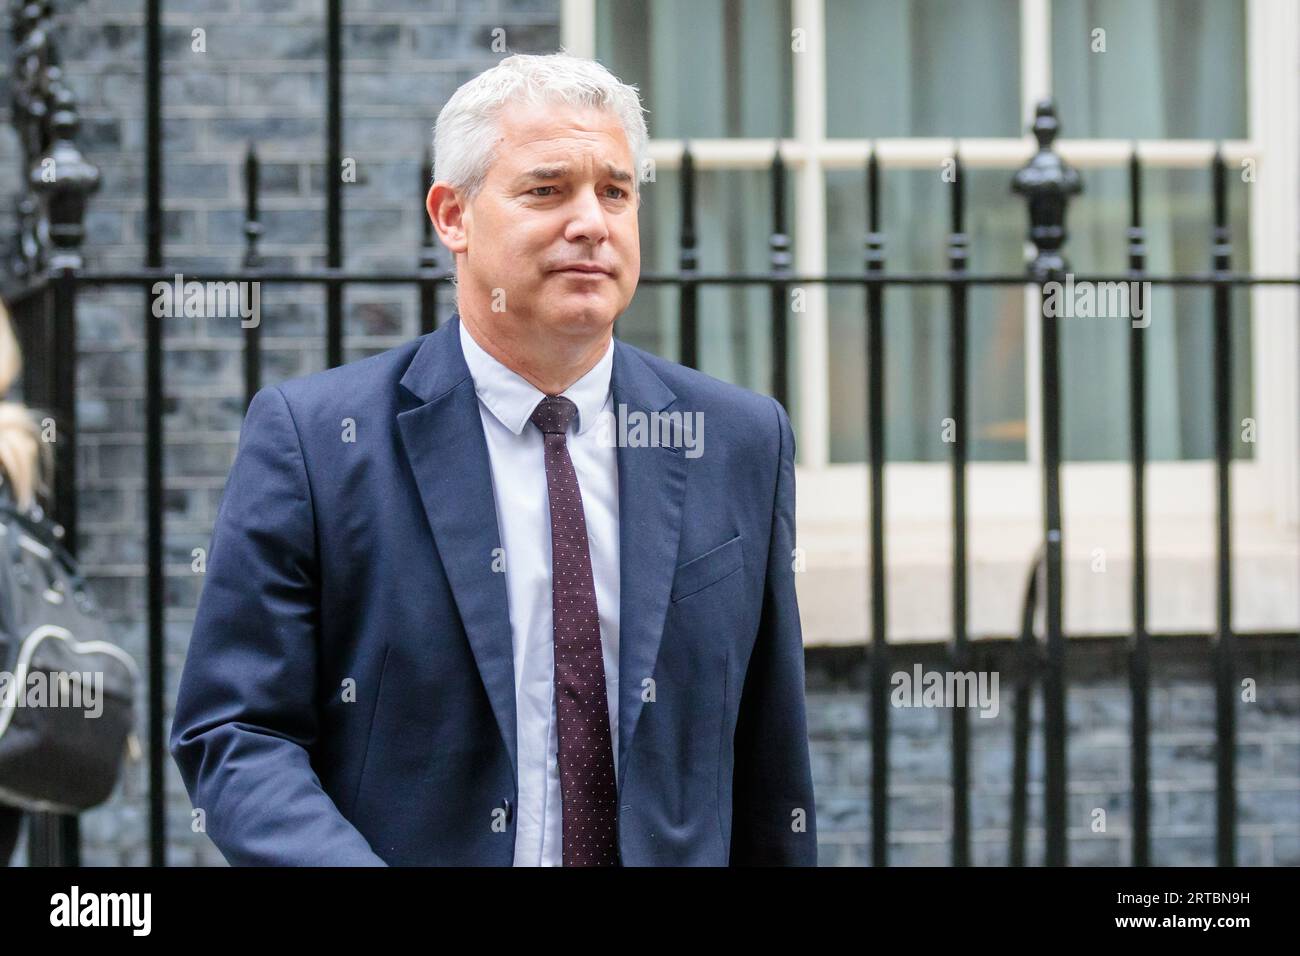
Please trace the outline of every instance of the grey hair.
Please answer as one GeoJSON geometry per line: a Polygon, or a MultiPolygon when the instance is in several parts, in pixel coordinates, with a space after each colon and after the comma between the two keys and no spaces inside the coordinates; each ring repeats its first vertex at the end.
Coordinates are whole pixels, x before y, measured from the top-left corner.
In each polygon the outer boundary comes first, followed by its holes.
{"type": "Polygon", "coordinates": [[[460,86],[440,111],[433,133],[434,179],[448,182],[469,201],[480,191],[493,162],[500,137],[498,115],[508,103],[542,104],[559,102],[608,110],[621,122],[634,162],[633,189],[639,201],[641,180],[647,175],[648,133],[637,86],[622,83],[599,62],[561,52],[549,54],[514,54],[460,86]]]}

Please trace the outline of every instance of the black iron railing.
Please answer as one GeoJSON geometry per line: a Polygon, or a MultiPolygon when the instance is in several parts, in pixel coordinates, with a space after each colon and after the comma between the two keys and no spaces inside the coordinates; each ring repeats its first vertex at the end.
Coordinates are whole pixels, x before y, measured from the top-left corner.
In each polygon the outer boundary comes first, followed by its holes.
{"type": "MultiPolygon", "coordinates": [[[[788,405],[788,292],[809,283],[865,289],[868,506],[869,678],[872,863],[887,864],[891,647],[886,630],[885,471],[885,291],[887,287],[940,286],[948,291],[951,417],[963,423],[968,411],[967,302],[971,287],[1044,285],[1065,277],[1066,211],[1083,182],[1052,148],[1059,124],[1051,102],[1043,102],[1032,127],[1039,149],[1012,181],[1012,190],[1026,200],[1034,257],[1022,274],[970,275],[961,156],[954,156],[947,272],[888,273],[881,221],[881,170],[875,151],[864,157],[866,210],[862,272],[804,277],[791,273],[791,244],[784,219],[787,170],[778,146],[773,155],[769,270],[752,274],[709,274],[698,271],[694,162],[688,143],[681,158],[679,271],[640,277],[641,284],[673,286],[679,293],[679,361],[695,368],[699,361],[697,294],[704,285],[758,285],[770,289],[773,396],[788,405]]],[[[20,196],[8,298],[26,355],[25,395],[53,411],[60,426],[53,511],[76,547],[76,313],[78,289],[97,287],[151,288],[174,277],[164,268],[160,1],[145,0],[145,263],[140,270],[86,272],[82,267],[83,218],[98,173],[76,152],[77,106],[62,80],[50,36],[48,0],[12,3],[15,40],[14,119],[24,147],[23,168],[31,189],[20,196]],[[59,171],[53,181],[40,177],[49,158],[59,171]]],[[[1044,307],[1040,320],[1044,521],[1041,549],[1031,560],[1019,645],[1022,665],[1015,675],[1011,863],[1024,865],[1028,792],[1029,700],[1037,685],[1044,691],[1045,864],[1067,863],[1066,638],[1062,626],[1061,399],[1057,317],[1044,307]],[[1033,634],[1034,609],[1041,598],[1046,608],[1043,639],[1033,634]]],[[[1213,157],[1213,258],[1204,274],[1147,275],[1141,200],[1142,168],[1135,151],[1130,162],[1129,272],[1078,277],[1074,281],[1210,287],[1214,294],[1213,392],[1217,489],[1217,625],[1213,638],[1217,724],[1217,862],[1234,864],[1236,816],[1233,634],[1231,622],[1230,404],[1230,289],[1275,284],[1300,287],[1300,279],[1232,274],[1225,166],[1220,154],[1213,157]]],[[[343,358],[342,296],[348,283],[417,287],[421,333],[437,327],[440,286],[449,280],[426,217],[416,268],[409,272],[352,272],[342,269],[341,113],[342,109],[341,0],[326,0],[327,103],[325,269],[294,271],[262,268],[259,250],[259,161],[251,144],[245,164],[246,204],[245,249],[240,268],[193,277],[203,281],[313,284],[326,289],[326,362],[336,366],[343,358]]],[[[146,432],[149,829],[151,863],[166,863],[163,599],[162,322],[146,307],[146,432]]],[[[1133,865],[1146,865],[1150,858],[1150,652],[1146,612],[1146,395],[1143,329],[1134,326],[1128,335],[1134,562],[1129,670],[1132,708],[1133,865]]],[[[957,428],[952,445],[952,633],[946,649],[953,669],[967,670],[973,654],[967,631],[967,428],[957,428]]],[[[965,707],[952,709],[953,864],[970,863],[970,736],[965,707]]],[[[75,820],[35,826],[32,858],[74,862],[78,856],[75,820]]],[[[243,373],[246,405],[262,384],[260,323],[245,328],[243,373]]],[[[431,158],[425,153],[416,199],[423,205],[431,158]]]]}

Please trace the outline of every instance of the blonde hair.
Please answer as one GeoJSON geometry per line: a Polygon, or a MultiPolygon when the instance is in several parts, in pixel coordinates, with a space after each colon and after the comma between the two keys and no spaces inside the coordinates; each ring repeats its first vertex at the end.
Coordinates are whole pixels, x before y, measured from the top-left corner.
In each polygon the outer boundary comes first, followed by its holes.
{"type": "MultiPolygon", "coordinates": [[[[41,440],[37,418],[29,407],[19,402],[0,400],[0,477],[8,482],[17,507],[25,510],[35,503],[37,494],[48,497],[49,489],[46,478],[53,470],[52,445],[41,440]]],[[[0,395],[7,393],[20,372],[22,364],[20,349],[4,304],[0,301],[0,395]]]]}

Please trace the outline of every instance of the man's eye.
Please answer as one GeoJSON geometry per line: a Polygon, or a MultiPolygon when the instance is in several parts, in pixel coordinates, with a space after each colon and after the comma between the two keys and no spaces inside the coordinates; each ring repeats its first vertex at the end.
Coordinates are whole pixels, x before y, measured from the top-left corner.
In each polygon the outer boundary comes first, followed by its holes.
{"type": "MultiPolygon", "coordinates": [[[[537,187],[529,191],[537,196],[538,190],[545,189],[555,189],[555,186],[544,186],[540,187],[537,187]]],[[[538,198],[546,198],[545,196],[538,198]]]]}
{"type": "Polygon", "coordinates": [[[619,194],[616,198],[624,198],[627,196],[627,192],[618,187],[607,187],[619,194]]]}

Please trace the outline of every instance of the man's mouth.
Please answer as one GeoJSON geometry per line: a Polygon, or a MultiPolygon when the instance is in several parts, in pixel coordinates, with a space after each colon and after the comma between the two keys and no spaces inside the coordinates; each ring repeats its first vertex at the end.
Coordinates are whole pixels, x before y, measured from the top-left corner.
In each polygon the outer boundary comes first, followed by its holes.
{"type": "Polygon", "coordinates": [[[592,264],[577,264],[556,270],[559,274],[579,276],[587,276],[592,278],[607,277],[612,274],[604,267],[592,264]]]}

